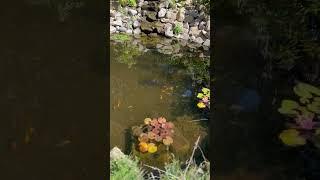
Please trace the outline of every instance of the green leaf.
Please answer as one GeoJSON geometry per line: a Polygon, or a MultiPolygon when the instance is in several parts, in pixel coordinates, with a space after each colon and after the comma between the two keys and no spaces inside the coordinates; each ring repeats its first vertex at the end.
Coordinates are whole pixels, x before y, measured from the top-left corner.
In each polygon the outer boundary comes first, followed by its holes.
{"type": "Polygon", "coordinates": [[[307,105],[308,110],[310,110],[310,111],[315,113],[320,114],[320,103],[316,102],[314,102],[312,103],[307,105]]]}
{"type": "Polygon", "coordinates": [[[297,84],[294,88],[294,92],[301,97],[307,98],[311,98],[313,97],[312,93],[313,94],[320,96],[320,89],[316,87],[309,84],[304,83],[301,83],[297,84]]]}
{"type": "Polygon", "coordinates": [[[299,104],[295,101],[291,100],[282,100],[281,106],[278,110],[281,114],[296,115],[300,113],[297,111],[296,110],[300,108],[299,104]]]}
{"type": "Polygon", "coordinates": [[[307,98],[302,97],[298,100],[303,104],[307,104],[310,103],[310,100],[307,98]]]}
{"type": "Polygon", "coordinates": [[[313,114],[313,113],[309,111],[306,107],[301,107],[300,106],[299,111],[301,111],[301,115],[308,117],[313,114]]]}
{"type": "Polygon", "coordinates": [[[201,99],[204,98],[204,94],[202,93],[198,93],[197,98],[201,99]]]}
{"type": "Polygon", "coordinates": [[[287,129],[289,130],[284,130],[280,133],[279,137],[282,141],[285,144],[289,146],[298,146],[306,144],[306,140],[302,137],[300,136],[298,131],[295,129],[287,129]]]}

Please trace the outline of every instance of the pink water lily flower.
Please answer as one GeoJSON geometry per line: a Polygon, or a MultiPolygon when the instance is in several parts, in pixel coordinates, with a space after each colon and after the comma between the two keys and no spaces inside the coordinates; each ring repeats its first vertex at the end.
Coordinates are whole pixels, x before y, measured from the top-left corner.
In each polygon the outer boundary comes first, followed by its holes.
{"type": "Polygon", "coordinates": [[[316,126],[317,124],[318,123],[313,121],[314,115],[314,114],[309,115],[311,116],[306,116],[300,115],[295,119],[297,124],[301,129],[310,130],[314,129],[315,128],[315,124],[316,126]]]}
{"type": "Polygon", "coordinates": [[[209,101],[209,99],[206,95],[203,99],[202,97],[202,101],[205,103],[208,103],[209,101]]]}

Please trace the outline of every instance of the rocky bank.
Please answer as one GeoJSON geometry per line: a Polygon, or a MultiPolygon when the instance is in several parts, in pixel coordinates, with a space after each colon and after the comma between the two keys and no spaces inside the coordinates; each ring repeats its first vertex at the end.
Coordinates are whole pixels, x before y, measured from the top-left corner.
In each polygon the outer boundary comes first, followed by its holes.
{"type": "Polygon", "coordinates": [[[195,3],[191,0],[182,1],[180,2],[173,0],[137,0],[137,5],[134,7],[114,7],[110,9],[110,33],[124,33],[131,34],[138,38],[143,34],[150,36],[164,36],[171,39],[178,39],[199,44],[208,47],[210,46],[210,17],[208,13],[206,13],[206,8],[202,5],[195,3]]]}

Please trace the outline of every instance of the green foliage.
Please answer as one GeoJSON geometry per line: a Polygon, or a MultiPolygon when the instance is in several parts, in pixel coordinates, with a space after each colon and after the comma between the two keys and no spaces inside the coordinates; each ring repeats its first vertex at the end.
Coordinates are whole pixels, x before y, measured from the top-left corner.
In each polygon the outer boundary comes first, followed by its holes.
{"type": "MultiPolygon", "coordinates": [[[[116,50],[117,54],[116,58],[117,62],[125,64],[127,64],[129,68],[136,64],[136,57],[141,55],[142,53],[137,46],[132,46],[134,45],[130,44],[130,41],[126,41],[117,49],[116,50]]],[[[120,36],[122,39],[127,36],[120,36]]]]}
{"type": "Polygon", "coordinates": [[[188,73],[191,77],[193,81],[204,86],[209,87],[210,83],[210,75],[209,70],[210,64],[210,60],[209,58],[201,59],[196,59],[193,57],[183,57],[181,58],[172,58],[170,62],[172,64],[178,64],[182,65],[187,69],[188,73]]]}
{"type": "Polygon", "coordinates": [[[245,0],[238,4],[240,13],[251,18],[251,22],[256,28],[257,32],[260,36],[259,41],[265,57],[270,60],[279,67],[285,70],[289,70],[299,62],[310,60],[319,60],[320,46],[318,42],[319,38],[319,28],[316,26],[319,26],[320,13],[320,1],[299,1],[295,0],[269,1],[263,1],[245,0]]]}
{"type": "Polygon", "coordinates": [[[137,4],[136,0],[119,0],[120,5],[123,7],[128,6],[132,7],[136,7],[137,5],[137,4]]]}
{"type": "Polygon", "coordinates": [[[131,158],[127,156],[125,156],[125,157],[113,160],[111,160],[110,165],[110,179],[113,180],[127,180],[131,179],[140,180],[144,180],[143,175],[144,174],[141,168],[139,167],[138,160],[136,159],[131,158]]]}
{"type": "Polygon", "coordinates": [[[173,31],[174,34],[181,34],[183,30],[183,28],[181,24],[182,23],[176,23],[174,28],[173,31]]]}
{"type": "Polygon", "coordinates": [[[111,36],[111,40],[120,41],[128,41],[132,39],[132,37],[127,34],[123,34],[119,33],[120,34],[112,34],[111,36]]]}
{"type": "Polygon", "coordinates": [[[185,169],[182,169],[181,167],[181,163],[177,160],[173,160],[171,163],[166,165],[165,167],[165,171],[160,177],[161,180],[173,180],[177,179],[196,180],[210,180],[210,170],[209,172],[210,167],[208,166],[210,166],[209,162],[204,162],[199,166],[198,166],[195,164],[191,163],[191,164],[185,173],[185,169]]]}
{"type": "Polygon", "coordinates": [[[314,143],[318,147],[320,147],[319,137],[319,133],[320,129],[316,127],[319,123],[320,107],[320,89],[316,87],[309,84],[303,83],[298,83],[293,89],[295,94],[299,96],[299,102],[292,100],[282,100],[281,107],[277,110],[282,114],[291,117],[294,123],[289,124],[289,129],[282,131],[279,136],[283,143],[289,146],[297,146],[306,144],[306,139],[308,139],[314,143]]]}

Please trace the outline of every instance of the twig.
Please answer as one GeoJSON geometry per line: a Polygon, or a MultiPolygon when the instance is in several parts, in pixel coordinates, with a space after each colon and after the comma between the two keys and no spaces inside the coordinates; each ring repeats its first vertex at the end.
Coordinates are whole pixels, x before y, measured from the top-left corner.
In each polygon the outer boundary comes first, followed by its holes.
{"type": "Polygon", "coordinates": [[[155,167],[148,165],[145,164],[143,165],[152,169],[157,170],[160,172],[166,173],[169,175],[179,180],[179,178],[178,177],[173,175],[169,173],[169,174],[167,173],[169,172],[167,172],[156,167],[155,167]]]}
{"type": "Polygon", "coordinates": [[[208,160],[205,156],[203,151],[199,145],[198,147],[201,152],[202,156],[202,157],[205,161],[209,161],[208,160]]]}
{"type": "Polygon", "coordinates": [[[199,139],[200,141],[200,135],[195,143],[195,145],[193,149],[192,154],[189,160],[186,168],[184,172],[184,179],[186,179],[186,174],[189,167],[193,158],[195,151],[198,147],[199,139]]]}

